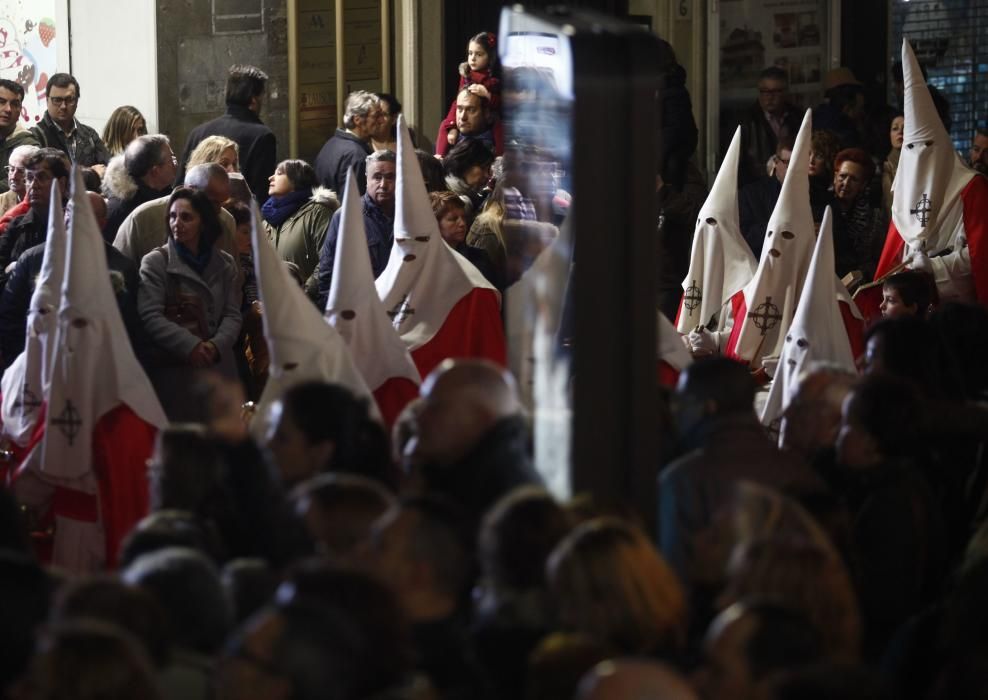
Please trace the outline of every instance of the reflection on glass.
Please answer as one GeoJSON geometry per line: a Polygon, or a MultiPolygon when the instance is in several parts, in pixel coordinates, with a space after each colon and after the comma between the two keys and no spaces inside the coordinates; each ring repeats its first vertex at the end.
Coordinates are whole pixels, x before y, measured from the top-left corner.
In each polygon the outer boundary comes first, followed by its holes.
{"type": "Polygon", "coordinates": [[[503,205],[501,229],[507,263],[509,285],[505,298],[510,363],[533,419],[536,465],[551,491],[561,498],[570,497],[571,391],[571,339],[566,320],[573,313],[566,294],[574,256],[566,218],[571,207],[570,188],[572,149],[573,70],[569,39],[552,25],[510,9],[503,10],[500,31],[501,60],[504,71],[502,101],[505,124],[504,174],[493,196],[503,205]]]}

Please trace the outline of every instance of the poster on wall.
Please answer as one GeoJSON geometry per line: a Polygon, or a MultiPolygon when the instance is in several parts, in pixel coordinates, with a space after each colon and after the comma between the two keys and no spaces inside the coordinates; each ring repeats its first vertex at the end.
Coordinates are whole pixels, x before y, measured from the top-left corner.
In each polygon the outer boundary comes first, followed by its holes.
{"type": "Polygon", "coordinates": [[[730,139],[740,116],[756,99],[758,74],[767,67],[775,66],[785,71],[789,77],[791,102],[800,107],[813,107],[823,100],[822,78],[829,64],[829,3],[825,0],[720,0],[720,58],[721,144],[730,139]]]}
{"type": "Polygon", "coordinates": [[[49,76],[56,72],[56,42],[59,30],[54,19],[56,15],[55,0],[5,0],[0,6],[0,78],[12,80],[22,85],[25,91],[22,113],[23,126],[32,126],[42,118],[46,109],[45,88],[49,76]]]}

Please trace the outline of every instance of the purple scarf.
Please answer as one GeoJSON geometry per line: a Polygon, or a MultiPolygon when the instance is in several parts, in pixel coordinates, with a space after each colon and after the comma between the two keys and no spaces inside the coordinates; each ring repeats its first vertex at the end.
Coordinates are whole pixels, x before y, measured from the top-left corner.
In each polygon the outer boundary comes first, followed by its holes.
{"type": "Polygon", "coordinates": [[[262,213],[264,220],[274,227],[278,227],[299,210],[312,196],[312,189],[302,189],[280,196],[276,195],[268,198],[262,206],[262,213]]]}

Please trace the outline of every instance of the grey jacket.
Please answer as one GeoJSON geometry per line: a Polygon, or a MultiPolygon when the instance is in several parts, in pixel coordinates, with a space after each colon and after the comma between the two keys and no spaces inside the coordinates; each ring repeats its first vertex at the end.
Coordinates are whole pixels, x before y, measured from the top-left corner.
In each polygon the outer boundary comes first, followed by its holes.
{"type": "Polygon", "coordinates": [[[166,255],[162,249],[155,249],[143,258],[140,269],[140,285],[138,293],[138,312],[151,343],[182,359],[186,358],[202,340],[164,316],[165,297],[169,278],[177,280],[179,293],[198,295],[205,306],[210,339],[219,351],[221,370],[234,367],[233,347],[238,337],[241,325],[240,303],[241,291],[237,283],[237,268],[231,257],[225,252],[215,249],[209,262],[201,276],[180,258],[173,241],[169,238],[166,255]]]}

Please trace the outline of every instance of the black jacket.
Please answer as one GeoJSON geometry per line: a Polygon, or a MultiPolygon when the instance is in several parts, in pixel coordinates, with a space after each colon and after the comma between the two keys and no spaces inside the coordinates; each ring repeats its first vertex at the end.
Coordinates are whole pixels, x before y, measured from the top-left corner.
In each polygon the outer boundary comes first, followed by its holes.
{"type": "MultiPolygon", "coordinates": [[[[41,244],[30,248],[21,255],[0,296],[0,353],[3,369],[7,368],[24,349],[26,321],[36,280],[41,270],[45,246],[41,244]]],[[[137,314],[136,300],[139,276],[136,265],[127,257],[108,244],[103,243],[117,303],[135,353],[140,361],[147,347],[143,327],[137,314]]]]}
{"type": "Polygon", "coordinates": [[[373,152],[369,143],[361,140],[343,129],[337,129],[334,135],[323,146],[315,160],[314,167],[321,184],[339,194],[342,199],[348,168],[353,166],[357,185],[362,196],[366,190],[366,171],[365,158],[373,152]]]}
{"type": "Polygon", "coordinates": [[[126,199],[111,197],[108,202],[108,213],[107,220],[102,232],[104,240],[112,244],[120,226],[127,217],[141,204],[170,194],[172,188],[168,187],[162,190],[153,190],[139,180],[137,191],[130,197],[126,199]]]}
{"type": "Polygon", "coordinates": [[[781,191],[781,184],[774,175],[764,176],[752,183],[742,188],[739,193],[739,224],[742,235],[754,254],[756,260],[760,259],[767,226],[781,191]]]}
{"type": "MultiPolygon", "coordinates": [[[[766,119],[757,100],[745,115],[741,124],[741,164],[739,170],[739,186],[746,185],[765,175],[766,162],[775,154],[778,140],[772,128],[766,119]]],[[[783,125],[794,139],[801,125],[802,114],[790,106],[783,115],[783,125]]],[[[722,129],[722,134],[730,139],[735,130],[733,125],[725,125],[731,128],[722,129]]]]}
{"type": "Polygon", "coordinates": [[[186,165],[193,150],[205,137],[217,135],[226,137],[238,143],[240,169],[254,196],[260,204],[267,200],[268,180],[273,173],[277,164],[277,148],[275,135],[260,119],[256,114],[245,107],[227,104],[227,114],[195,127],[189,136],[182,156],[177,181],[180,185],[184,180],[186,165]]]}
{"type": "Polygon", "coordinates": [[[77,121],[77,129],[74,154],[61,130],[46,111],[42,120],[29,130],[41,146],[55,148],[67,154],[74,163],[87,167],[96,164],[107,164],[111,158],[109,152],[96,130],[77,121]]]}
{"type": "Polygon", "coordinates": [[[24,251],[45,241],[47,234],[47,222],[42,222],[31,208],[26,213],[11,220],[3,236],[0,236],[0,286],[5,284],[8,276],[5,271],[11,262],[17,260],[24,251]]]}

